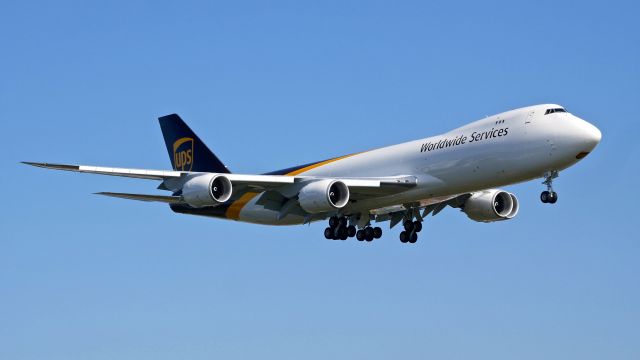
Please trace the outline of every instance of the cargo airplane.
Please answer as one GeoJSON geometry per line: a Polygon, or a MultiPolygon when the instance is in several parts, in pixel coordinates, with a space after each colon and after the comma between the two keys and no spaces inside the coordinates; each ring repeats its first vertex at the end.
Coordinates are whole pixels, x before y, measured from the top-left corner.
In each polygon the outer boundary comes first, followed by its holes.
{"type": "Polygon", "coordinates": [[[389,221],[391,229],[401,222],[403,228],[398,237],[404,243],[416,243],[425,216],[438,214],[447,206],[459,209],[474,221],[491,222],[513,219],[518,212],[519,202],[515,195],[498,187],[541,178],[546,188],[539,197],[543,203],[555,204],[559,197],[551,185],[559,172],[577,163],[593,150],[601,139],[601,132],[594,126],[554,104],[544,104],[509,111],[479,120],[439,135],[395,145],[347,155],[258,175],[232,173],[192,130],[175,114],[160,117],[159,121],[173,169],[169,171],[26,162],[25,164],[51,169],[155,180],[160,182],[158,189],[168,191],[171,195],[101,192],[97,194],[119,198],[166,203],[174,212],[269,225],[297,225],[328,219],[328,225],[324,230],[324,238],[341,241],[354,236],[360,241],[370,241],[382,237],[382,230],[376,223],[389,221]]]}

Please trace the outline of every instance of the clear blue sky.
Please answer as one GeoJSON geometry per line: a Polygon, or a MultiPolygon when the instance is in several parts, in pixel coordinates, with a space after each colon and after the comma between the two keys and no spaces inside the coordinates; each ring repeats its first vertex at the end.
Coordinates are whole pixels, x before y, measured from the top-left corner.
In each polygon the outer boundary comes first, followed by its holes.
{"type": "Polygon", "coordinates": [[[0,121],[3,138],[0,220],[0,358],[5,359],[381,359],[640,359],[640,241],[638,235],[638,108],[640,97],[640,9],[634,1],[428,2],[385,1],[249,2],[164,2],[9,1],[0,4],[0,121]],[[557,102],[601,128],[604,141],[585,161],[562,173],[556,184],[560,201],[553,207],[538,202],[543,186],[538,181],[509,187],[522,201],[518,218],[498,224],[476,224],[452,208],[427,221],[417,246],[401,245],[395,228],[374,244],[323,240],[323,224],[293,227],[265,227],[173,214],[166,206],[97,197],[95,191],[154,192],[155,182],[46,171],[17,164],[25,160],[164,169],[170,167],[156,117],[177,111],[234,172],[261,172],[423,137],[508,109],[545,102],[557,102]]]}

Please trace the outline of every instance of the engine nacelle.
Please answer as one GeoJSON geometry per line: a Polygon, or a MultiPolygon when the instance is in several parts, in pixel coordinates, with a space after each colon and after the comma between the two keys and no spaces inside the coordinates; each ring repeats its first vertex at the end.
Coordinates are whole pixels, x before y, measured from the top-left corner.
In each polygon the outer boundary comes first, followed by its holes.
{"type": "Polygon", "coordinates": [[[308,213],[317,213],[326,212],[342,208],[348,203],[349,197],[349,189],[342,181],[328,179],[322,180],[314,181],[306,185],[299,191],[298,198],[300,206],[308,213]]]}
{"type": "Polygon", "coordinates": [[[182,186],[182,198],[190,206],[198,208],[210,206],[215,206],[225,202],[232,196],[232,183],[226,176],[218,174],[201,174],[190,179],[182,186]]]}
{"type": "Polygon", "coordinates": [[[511,219],[517,215],[519,208],[519,204],[515,195],[499,189],[491,189],[484,191],[473,193],[471,197],[466,201],[462,207],[467,216],[473,220],[481,222],[491,222],[511,219]]]}

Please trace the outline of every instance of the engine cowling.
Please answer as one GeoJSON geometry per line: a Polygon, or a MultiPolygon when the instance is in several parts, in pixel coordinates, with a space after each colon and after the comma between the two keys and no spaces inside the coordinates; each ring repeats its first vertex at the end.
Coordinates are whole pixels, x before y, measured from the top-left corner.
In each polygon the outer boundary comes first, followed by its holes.
{"type": "Polygon", "coordinates": [[[304,186],[298,193],[298,198],[300,206],[308,213],[318,213],[330,211],[344,207],[349,202],[349,188],[341,181],[327,179],[329,180],[320,180],[312,182],[304,186]]]}
{"type": "Polygon", "coordinates": [[[491,222],[511,219],[517,215],[519,208],[519,203],[515,195],[499,189],[492,189],[479,192],[473,193],[471,197],[463,204],[463,210],[467,216],[473,220],[481,222],[491,222]]]}
{"type": "Polygon", "coordinates": [[[198,208],[210,206],[216,206],[227,201],[232,196],[232,186],[231,182],[226,176],[218,174],[201,174],[190,179],[182,186],[182,198],[190,206],[198,208]]]}

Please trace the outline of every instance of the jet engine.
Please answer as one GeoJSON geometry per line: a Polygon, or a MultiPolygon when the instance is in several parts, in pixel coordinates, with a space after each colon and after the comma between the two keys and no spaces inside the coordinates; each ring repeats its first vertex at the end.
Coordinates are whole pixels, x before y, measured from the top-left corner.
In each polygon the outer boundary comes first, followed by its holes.
{"type": "Polygon", "coordinates": [[[309,213],[318,213],[330,211],[344,207],[348,203],[349,197],[349,189],[343,182],[336,180],[322,180],[314,181],[304,186],[299,192],[298,197],[299,203],[302,209],[309,213]]]}
{"type": "Polygon", "coordinates": [[[216,206],[229,200],[232,194],[232,183],[226,176],[218,174],[201,174],[190,179],[182,186],[182,199],[189,205],[196,208],[211,206],[216,206]]]}
{"type": "Polygon", "coordinates": [[[471,197],[465,202],[462,208],[465,213],[470,219],[481,222],[491,222],[511,219],[517,215],[519,208],[519,204],[515,195],[499,189],[491,189],[484,191],[473,193],[471,197]]]}

